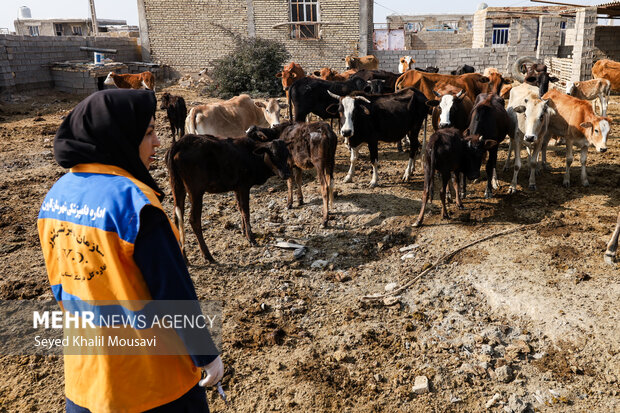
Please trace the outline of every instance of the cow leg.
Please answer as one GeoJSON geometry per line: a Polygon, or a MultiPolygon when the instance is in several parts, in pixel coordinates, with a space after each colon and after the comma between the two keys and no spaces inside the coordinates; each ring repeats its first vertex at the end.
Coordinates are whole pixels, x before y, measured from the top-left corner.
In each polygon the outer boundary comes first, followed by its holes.
{"type": "MultiPolygon", "coordinates": [[[[416,135],[415,140],[410,138],[409,155],[409,160],[402,179],[405,182],[409,180],[415,168],[417,150],[419,145],[416,135]]],[[[425,141],[424,146],[421,153],[425,153],[425,141]]],[[[432,192],[431,195],[432,198],[432,192]]]]}
{"type": "Polygon", "coordinates": [[[411,157],[411,151],[410,153],[410,157],[403,176],[402,181],[408,181],[415,167],[415,162],[414,158],[411,157]]]}
{"type": "Polygon", "coordinates": [[[179,232],[181,249],[187,264],[187,259],[185,251],[185,243],[184,220],[184,215],[186,194],[185,189],[181,181],[180,184],[180,189],[173,186],[173,190],[174,212],[175,210],[174,219],[174,223],[177,228],[179,232]]]}
{"type": "Polygon", "coordinates": [[[487,186],[485,192],[485,198],[491,198],[493,195],[492,191],[494,186],[493,183],[495,177],[496,180],[496,176],[494,176],[497,157],[497,146],[489,151],[488,157],[489,157],[487,161],[485,170],[487,175],[487,186]]]}
{"type": "Polygon", "coordinates": [[[450,172],[444,173],[442,171],[441,178],[442,180],[440,193],[440,197],[442,205],[442,217],[445,219],[449,219],[450,217],[447,210],[446,205],[446,191],[451,178],[450,176],[450,172]]]}
{"type": "Polygon", "coordinates": [[[459,178],[459,173],[455,173],[453,177],[452,178],[452,183],[454,188],[457,207],[460,209],[464,209],[464,205],[463,205],[460,192],[459,178]]]}
{"type": "MultiPolygon", "coordinates": [[[[287,180],[287,187],[288,191],[287,198],[287,209],[291,209],[293,204],[293,176],[290,176],[287,180]]],[[[291,175],[294,175],[294,171],[293,174],[291,175]]]]}
{"type": "Polygon", "coordinates": [[[397,143],[397,151],[399,152],[403,152],[402,140],[399,140],[397,143]]]}
{"type": "MultiPolygon", "coordinates": [[[[519,173],[522,164],[521,159],[520,151],[521,137],[517,135],[514,140],[514,148],[515,156],[513,178],[511,184],[508,191],[509,195],[517,192],[518,173],[519,173]]],[[[512,145],[513,139],[510,140],[512,145]]],[[[506,168],[507,161],[504,167],[506,168]]]]}
{"type": "MultiPolygon", "coordinates": [[[[504,164],[503,171],[505,172],[508,168],[508,167],[510,160],[512,151],[513,141],[514,140],[510,139],[509,142],[507,157],[507,158],[504,164]]],[[[515,160],[516,158],[516,153],[517,153],[515,149],[515,160]]],[[[518,136],[517,139],[520,139],[518,136]]],[[[514,176],[513,179],[514,181],[514,176]]],[[[509,192],[510,194],[510,189],[509,192]]]]}
{"type": "Polygon", "coordinates": [[[215,262],[214,258],[212,257],[204,240],[201,225],[201,220],[202,206],[203,198],[202,200],[202,194],[198,196],[194,196],[190,195],[191,210],[190,215],[190,223],[193,230],[198,240],[200,248],[202,252],[205,259],[210,262],[215,262]]]}
{"type": "Polygon", "coordinates": [[[583,186],[585,187],[589,186],[589,182],[587,176],[586,168],[587,156],[588,147],[589,146],[585,145],[581,148],[580,158],[581,168],[581,181],[583,186]]]}
{"type": "Polygon", "coordinates": [[[421,209],[417,219],[413,226],[418,227],[422,225],[426,206],[429,196],[429,191],[431,188],[431,183],[433,179],[434,172],[432,167],[428,168],[425,164],[424,179],[424,188],[422,196],[421,205],[421,209]]]}
{"type": "Polygon", "coordinates": [[[251,245],[256,246],[257,244],[252,233],[250,225],[249,195],[249,188],[243,188],[236,192],[236,195],[238,207],[242,216],[242,228],[245,236],[248,240],[251,245]]]}
{"type": "Polygon", "coordinates": [[[549,141],[551,138],[551,134],[547,133],[543,139],[543,142],[541,150],[541,168],[546,171],[550,170],[550,168],[546,160],[547,146],[548,148],[549,141]]]}
{"type": "Polygon", "coordinates": [[[358,148],[352,148],[350,147],[351,154],[350,159],[350,168],[348,172],[343,181],[343,182],[347,183],[352,181],[353,179],[355,168],[355,164],[358,158],[359,154],[358,148]]]}
{"type": "Polygon", "coordinates": [[[329,205],[329,199],[330,193],[328,180],[326,176],[326,171],[322,164],[319,163],[316,167],[317,174],[320,184],[321,188],[321,192],[323,203],[323,219],[322,223],[323,227],[327,227],[328,223],[329,205]]]}
{"type": "Polygon", "coordinates": [[[537,165],[538,167],[538,160],[542,146],[542,142],[536,142],[536,144],[533,152],[529,159],[530,172],[529,183],[529,189],[533,191],[537,190],[536,183],[536,174],[538,170],[537,165]]]}
{"type": "Polygon", "coordinates": [[[570,185],[570,168],[573,161],[573,149],[572,142],[566,142],[566,169],[564,177],[563,182],[564,187],[568,188],[570,185]]]}
{"type": "Polygon", "coordinates": [[[295,179],[295,183],[298,201],[299,206],[303,206],[304,202],[302,190],[302,170],[298,168],[294,167],[293,170],[293,174],[295,179]]]}
{"type": "Polygon", "coordinates": [[[620,235],[620,213],[619,213],[616,227],[608,244],[604,259],[607,264],[613,264],[614,258],[615,258],[618,244],[618,240],[620,235]]]}
{"type": "Polygon", "coordinates": [[[370,154],[370,158],[372,165],[373,172],[372,173],[372,178],[369,185],[371,187],[376,187],[378,180],[378,169],[379,165],[378,158],[378,143],[368,144],[370,154]]]}
{"type": "Polygon", "coordinates": [[[461,184],[461,199],[465,199],[466,197],[466,185],[467,179],[463,173],[460,173],[458,179],[460,180],[461,184]]]}

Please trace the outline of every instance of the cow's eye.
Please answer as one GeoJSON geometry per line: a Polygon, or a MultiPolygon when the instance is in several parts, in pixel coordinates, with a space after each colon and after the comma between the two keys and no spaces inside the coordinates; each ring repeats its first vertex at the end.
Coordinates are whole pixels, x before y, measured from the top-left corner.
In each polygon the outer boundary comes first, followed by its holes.
{"type": "Polygon", "coordinates": [[[595,129],[595,133],[598,133],[599,132],[598,129],[595,129]]]}

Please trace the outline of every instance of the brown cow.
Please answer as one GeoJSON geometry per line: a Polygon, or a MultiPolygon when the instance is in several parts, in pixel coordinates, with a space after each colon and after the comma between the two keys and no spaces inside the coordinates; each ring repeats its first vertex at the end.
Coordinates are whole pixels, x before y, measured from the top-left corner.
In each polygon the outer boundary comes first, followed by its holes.
{"type": "Polygon", "coordinates": [[[275,99],[271,99],[265,104],[261,102],[252,100],[249,95],[244,94],[232,98],[228,101],[197,106],[191,109],[186,119],[185,126],[186,132],[192,134],[206,134],[221,137],[244,137],[247,129],[252,125],[267,126],[280,124],[280,109],[286,107],[286,104],[280,103],[275,99]]]}
{"type": "Polygon", "coordinates": [[[344,72],[339,73],[333,69],[325,67],[317,71],[314,72],[314,75],[324,80],[335,81],[346,81],[349,77],[357,72],[357,70],[348,70],[344,72]]]}
{"type": "Polygon", "coordinates": [[[354,69],[361,70],[361,69],[376,70],[378,69],[379,63],[378,59],[374,55],[369,55],[361,57],[356,57],[351,55],[347,55],[344,60],[345,60],[345,66],[346,70],[354,69]]]}
{"type": "Polygon", "coordinates": [[[203,238],[201,221],[203,198],[205,192],[212,193],[235,192],[238,208],[242,216],[241,230],[252,246],[256,244],[250,225],[250,190],[252,186],[261,185],[271,176],[276,175],[286,180],[290,175],[290,169],[287,162],[289,154],[285,143],[280,140],[264,143],[249,138],[223,139],[208,135],[198,135],[188,134],[173,144],[166,156],[166,162],[169,173],[171,191],[173,196],[175,216],[174,221],[179,229],[181,249],[187,261],[185,251],[184,218],[185,200],[188,192],[191,206],[190,223],[198,241],[205,260],[215,262],[203,238]]]}
{"type": "Polygon", "coordinates": [[[461,75],[450,75],[422,72],[415,70],[410,70],[401,75],[396,82],[395,87],[396,90],[412,87],[420,90],[429,99],[435,99],[434,88],[438,82],[449,84],[458,88],[463,89],[472,102],[475,101],[477,95],[487,91],[487,87],[486,83],[489,83],[490,79],[477,73],[472,73],[461,75]]]}
{"type": "Polygon", "coordinates": [[[296,81],[306,76],[306,74],[302,67],[298,64],[292,61],[289,65],[285,66],[281,72],[276,73],[276,77],[281,79],[283,90],[287,91],[287,99],[288,97],[288,91],[291,85],[296,81]]]}
{"type": "Polygon", "coordinates": [[[399,73],[403,73],[409,70],[414,69],[414,65],[415,61],[411,56],[407,55],[400,58],[398,69],[399,73]]]}
{"type": "Polygon", "coordinates": [[[104,82],[105,85],[114,85],[118,88],[133,89],[147,89],[155,91],[155,76],[149,71],[148,71],[137,74],[116,74],[110,71],[104,82]]]}
{"type": "Polygon", "coordinates": [[[592,71],[593,78],[606,79],[611,82],[611,87],[612,91],[616,92],[620,92],[620,62],[615,61],[606,59],[603,59],[596,62],[593,66],[592,71]]]}
{"type": "Polygon", "coordinates": [[[293,123],[286,122],[273,128],[261,128],[253,127],[248,130],[248,137],[265,141],[280,139],[287,143],[287,147],[290,153],[289,164],[293,175],[287,180],[288,190],[287,208],[292,208],[293,200],[293,187],[296,186],[299,205],[303,205],[302,182],[302,170],[315,168],[321,187],[323,202],[323,218],[322,225],[326,228],[328,223],[329,203],[333,203],[333,175],[337,142],[337,138],[331,127],[326,122],[317,122],[307,123],[303,122],[293,123]]]}
{"type": "MultiPolygon", "coordinates": [[[[566,141],[566,170],[563,182],[564,187],[570,187],[570,169],[573,159],[573,144],[581,150],[581,180],[583,186],[589,186],[586,172],[587,150],[590,145],[594,145],[598,152],[605,152],[607,148],[606,143],[608,134],[610,130],[610,119],[605,117],[597,116],[594,112],[589,102],[566,95],[556,90],[550,90],[541,98],[545,100],[550,99],[549,105],[556,113],[551,116],[548,128],[549,136],[563,136],[566,141]]],[[[543,156],[543,161],[547,158],[543,156]]]]}

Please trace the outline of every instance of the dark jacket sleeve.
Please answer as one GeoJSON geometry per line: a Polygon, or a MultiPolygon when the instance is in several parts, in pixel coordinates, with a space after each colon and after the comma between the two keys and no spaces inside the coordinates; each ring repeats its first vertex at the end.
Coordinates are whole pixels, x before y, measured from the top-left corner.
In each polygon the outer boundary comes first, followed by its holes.
{"type": "MultiPolygon", "coordinates": [[[[190,300],[196,302],[195,311],[200,313],[196,292],[178,243],[167,218],[162,211],[155,207],[145,206],[140,213],[140,228],[134,246],[134,259],[144,278],[153,300],[190,300]]],[[[209,355],[190,354],[195,365],[199,367],[207,365],[217,357],[217,353],[207,329],[202,329],[202,340],[209,349],[209,355]]],[[[192,342],[195,343],[195,331],[192,331],[192,342]]],[[[176,330],[183,340],[184,336],[182,331],[176,330]]]]}

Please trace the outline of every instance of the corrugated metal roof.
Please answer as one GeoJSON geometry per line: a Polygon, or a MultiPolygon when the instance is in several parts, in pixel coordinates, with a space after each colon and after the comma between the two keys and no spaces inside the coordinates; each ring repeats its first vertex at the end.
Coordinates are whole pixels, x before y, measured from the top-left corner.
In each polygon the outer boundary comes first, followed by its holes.
{"type": "Polygon", "coordinates": [[[615,1],[617,2],[613,2],[601,4],[596,6],[597,8],[597,13],[602,14],[606,14],[612,16],[620,16],[620,1],[615,1]]]}

